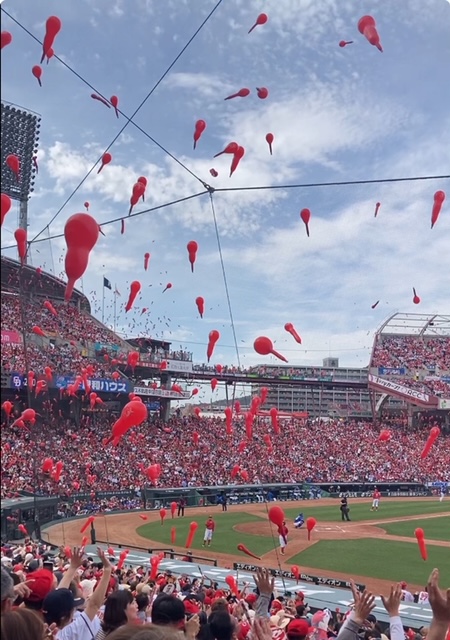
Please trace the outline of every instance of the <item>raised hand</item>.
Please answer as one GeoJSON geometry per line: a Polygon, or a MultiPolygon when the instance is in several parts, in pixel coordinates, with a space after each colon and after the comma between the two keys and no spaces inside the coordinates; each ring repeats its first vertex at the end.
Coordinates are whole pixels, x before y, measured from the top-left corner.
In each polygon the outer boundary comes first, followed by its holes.
{"type": "Polygon", "coordinates": [[[275,586],[275,582],[274,578],[267,569],[263,568],[258,568],[256,572],[256,577],[254,577],[255,584],[258,589],[260,594],[263,594],[271,596],[274,590],[275,586]]]}
{"type": "Polygon", "coordinates": [[[388,597],[381,595],[382,602],[385,608],[390,617],[399,616],[400,606],[402,595],[402,590],[400,584],[392,586],[388,597]]]}

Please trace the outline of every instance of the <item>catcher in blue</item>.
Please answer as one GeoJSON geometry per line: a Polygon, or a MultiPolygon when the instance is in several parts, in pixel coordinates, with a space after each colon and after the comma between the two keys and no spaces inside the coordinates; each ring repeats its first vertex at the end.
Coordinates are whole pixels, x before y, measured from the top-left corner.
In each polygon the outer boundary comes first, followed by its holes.
{"type": "Polygon", "coordinates": [[[301,513],[295,518],[294,523],[294,527],[297,529],[301,528],[305,521],[304,518],[303,513],[301,513]]]}

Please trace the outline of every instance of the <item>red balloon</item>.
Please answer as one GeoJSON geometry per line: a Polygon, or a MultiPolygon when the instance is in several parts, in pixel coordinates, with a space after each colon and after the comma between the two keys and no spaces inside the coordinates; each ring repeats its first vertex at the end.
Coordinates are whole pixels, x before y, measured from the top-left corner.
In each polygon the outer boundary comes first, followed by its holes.
{"type": "Polygon", "coordinates": [[[300,575],[300,570],[298,566],[297,565],[293,565],[291,568],[291,572],[294,577],[294,579],[298,582],[300,575]]]}
{"type": "Polygon", "coordinates": [[[196,415],[199,419],[201,415],[201,411],[199,407],[195,407],[194,410],[195,415],[196,415]]]}
{"type": "Polygon", "coordinates": [[[348,45],[353,44],[353,41],[347,41],[341,40],[339,43],[339,47],[343,48],[348,45]]]}
{"type": "Polygon", "coordinates": [[[203,297],[199,296],[195,300],[200,317],[203,318],[205,301],[203,297]]]}
{"type": "Polygon", "coordinates": [[[36,79],[37,79],[40,87],[42,87],[41,76],[42,78],[42,70],[41,66],[37,65],[36,65],[32,67],[32,73],[36,79]]]}
{"type": "Polygon", "coordinates": [[[208,363],[213,354],[215,346],[220,337],[220,333],[216,330],[212,330],[209,334],[209,339],[207,349],[207,357],[208,363]]]}
{"type": "Polygon", "coordinates": [[[218,177],[219,174],[218,173],[214,168],[211,168],[209,171],[212,177],[218,177]]]}
{"type": "Polygon", "coordinates": [[[196,522],[190,522],[190,527],[185,546],[187,550],[191,547],[195,534],[198,528],[198,523],[196,522]]]}
{"type": "Polygon", "coordinates": [[[270,410],[271,421],[273,429],[276,434],[279,434],[280,430],[278,420],[278,410],[276,407],[272,407],[270,410]]]}
{"type": "Polygon", "coordinates": [[[107,101],[107,100],[100,96],[94,93],[95,94],[91,94],[91,98],[100,102],[106,106],[107,108],[111,108],[110,104],[107,101]]]}
{"type": "Polygon", "coordinates": [[[419,296],[417,294],[415,288],[413,288],[413,303],[417,305],[418,304],[420,304],[421,300],[419,296]]]}
{"type": "Polygon", "coordinates": [[[198,243],[195,241],[189,241],[187,245],[187,249],[188,253],[189,261],[191,265],[191,272],[194,272],[194,265],[196,260],[196,256],[198,249],[198,243]]]}
{"type": "Polygon", "coordinates": [[[380,443],[381,442],[388,442],[391,438],[392,436],[390,430],[381,430],[379,438],[380,443]]]}
{"type": "Polygon", "coordinates": [[[218,380],[216,378],[212,378],[211,381],[211,387],[212,391],[216,391],[214,390],[216,389],[218,384],[218,380]]]}
{"type": "Polygon", "coordinates": [[[122,436],[130,429],[136,426],[138,426],[147,419],[148,413],[147,408],[144,403],[132,400],[127,403],[123,409],[120,417],[114,424],[112,428],[112,435],[104,442],[105,446],[111,442],[117,444],[122,436]]]}
{"type": "Polygon", "coordinates": [[[7,165],[15,175],[17,180],[19,180],[20,166],[20,160],[18,156],[13,154],[11,154],[7,156],[5,161],[7,165]]]}
{"type": "Polygon", "coordinates": [[[20,228],[14,232],[14,236],[16,240],[18,252],[22,264],[26,256],[27,250],[27,230],[20,228]]]}
{"type": "Polygon", "coordinates": [[[147,271],[150,258],[150,253],[146,252],[144,255],[144,269],[147,271]]]}
{"type": "Polygon", "coordinates": [[[310,540],[310,535],[312,531],[315,527],[317,523],[316,519],[312,517],[310,517],[306,519],[306,523],[308,534],[308,540],[310,540]]]}
{"type": "Polygon", "coordinates": [[[269,146],[270,154],[271,156],[272,154],[272,145],[274,141],[274,135],[271,133],[267,133],[265,138],[269,146]]]}
{"type": "Polygon", "coordinates": [[[254,349],[258,354],[263,355],[267,355],[271,354],[283,361],[288,362],[286,358],[274,350],[272,341],[268,337],[262,336],[257,338],[254,342],[254,349]]]}
{"type": "Polygon", "coordinates": [[[238,151],[239,145],[235,142],[231,142],[226,146],[224,150],[215,155],[214,157],[217,157],[223,154],[234,154],[238,151]]]}
{"type": "Polygon", "coordinates": [[[69,300],[72,294],[76,280],[82,277],[86,270],[88,265],[90,252],[96,244],[99,234],[99,225],[89,214],[83,213],[78,213],[71,216],[65,224],[64,233],[67,249],[65,260],[65,269],[68,280],[64,299],[69,300]]]}
{"type": "Polygon", "coordinates": [[[286,323],[284,326],[285,330],[292,335],[292,336],[297,343],[302,344],[302,341],[300,336],[295,329],[292,323],[286,323]]]}
{"type": "Polygon", "coordinates": [[[53,48],[50,48],[47,53],[47,64],[49,63],[50,59],[54,56],[54,52],[53,48]]]}
{"type": "Polygon", "coordinates": [[[11,198],[6,194],[2,193],[1,196],[1,224],[0,226],[2,226],[5,218],[11,207],[12,203],[11,198]]]}
{"type": "Polygon", "coordinates": [[[305,225],[307,234],[308,238],[309,236],[309,224],[311,216],[311,213],[309,209],[302,209],[300,213],[300,216],[305,225]]]}
{"type": "Polygon", "coordinates": [[[12,35],[10,32],[6,31],[2,31],[1,34],[1,49],[2,49],[7,46],[12,42],[12,35]]]}
{"type": "Polygon", "coordinates": [[[112,155],[109,153],[104,153],[102,157],[101,164],[101,165],[97,173],[99,174],[102,170],[104,166],[110,163],[112,159],[112,155]]]}
{"type": "Polygon", "coordinates": [[[167,290],[172,288],[173,284],[172,286],[172,283],[168,282],[170,283],[167,283],[165,289],[164,288],[163,293],[167,290]]]}
{"type": "Polygon", "coordinates": [[[177,502],[173,501],[171,503],[171,514],[172,518],[174,518],[176,510],[177,510],[177,502]]]}
{"type": "Polygon", "coordinates": [[[241,405],[239,401],[235,401],[235,405],[234,406],[236,414],[239,414],[241,409],[241,405]]]}
{"type": "Polygon", "coordinates": [[[263,87],[259,88],[257,88],[257,92],[258,98],[262,99],[266,99],[268,96],[269,92],[267,88],[263,87]]]}
{"type": "Polygon", "coordinates": [[[141,285],[139,281],[132,281],[130,287],[130,292],[128,301],[126,305],[125,310],[127,312],[132,308],[135,300],[141,288],[141,285]]]}
{"type": "Polygon", "coordinates": [[[61,28],[62,24],[59,18],[55,16],[52,16],[47,19],[46,24],[46,31],[43,43],[43,53],[41,59],[41,64],[48,55],[49,50],[53,47],[54,41],[61,28]]]}
{"type": "Polygon", "coordinates": [[[118,103],[119,101],[117,96],[113,95],[112,97],[111,95],[110,102],[113,107],[114,107],[115,111],[116,117],[119,118],[118,105],[118,103]]]}
{"type": "Polygon", "coordinates": [[[163,524],[165,518],[167,514],[167,513],[166,509],[162,508],[161,507],[159,514],[160,512],[161,524],[163,524]]]}
{"type": "Polygon", "coordinates": [[[375,20],[372,16],[366,15],[361,18],[358,23],[358,29],[361,34],[364,35],[371,45],[375,46],[380,52],[383,52],[378,32],[377,32],[375,20]]]}
{"type": "Polygon", "coordinates": [[[374,216],[376,218],[378,214],[381,204],[380,202],[377,202],[375,207],[374,216]]]}
{"type": "Polygon", "coordinates": [[[445,199],[446,195],[444,191],[439,190],[435,192],[434,197],[434,201],[432,210],[431,223],[431,230],[437,221],[440,214],[443,203],[445,199]]]}
{"type": "Polygon", "coordinates": [[[194,143],[194,151],[196,148],[197,142],[200,140],[201,136],[205,130],[207,126],[206,122],[203,120],[198,120],[195,125],[194,136],[193,135],[194,143]]]}
{"type": "Polygon", "coordinates": [[[263,13],[259,14],[255,23],[248,32],[249,34],[258,26],[264,25],[268,21],[268,17],[266,13],[263,13]]]}
{"type": "Polygon", "coordinates": [[[440,428],[437,426],[435,426],[431,428],[429,436],[422,452],[421,453],[421,459],[423,459],[427,457],[432,447],[439,436],[440,434],[440,428]]]}
{"type": "Polygon", "coordinates": [[[231,165],[230,172],[230,177],[231,177],[238,166],[240,161],[245,154],[245,148],[241,146],[238,146],[238,148],[234,155],[231,165]]]}
{"type": "Polygon", "coordinates": [[[269,510],[268,512],[269,520],[276,526],[280,528],[285,520],[285,516],[284,512],[281,507],[277,506],[272,506],[269,510]]]}
{"type": "Polygon", "coordinates": [[[224,100],[229,100],[238,97],[246,97],[251,93],[249,89],[247,88],[242,88],[237,92],[225,98],[224,100]]]}
{"type": "Polygon", "coordinates": [[[224,411],[226,420],[226,431],[227,435],[232,435],[233,430],[232,427],[232,411],[231,407],[226,407],[224,411]]]}
{"type": "Polygon", "coordinates": [[[420,553],[423,560],[426,561],[428,558],[424,532],[422,528],[416,528],[414,532],[416,538],[418,543],[420,553]]]}
{"type": "Polygon", "coordinates": [[[84,207],[85,207],[88,212],[89,210],[90,203],[87,200],[85,203],[84,201],[84,207]]]}
{"type": "Polygon", "coordinates": [[[130,204],[129,215],[130,215],[132,211],[134,206],[139,202],[140,198],[144,195],[145,191],[145,185],[141,182],[137,182],[133,185],[132,194],[130,200],[130,204]]]}

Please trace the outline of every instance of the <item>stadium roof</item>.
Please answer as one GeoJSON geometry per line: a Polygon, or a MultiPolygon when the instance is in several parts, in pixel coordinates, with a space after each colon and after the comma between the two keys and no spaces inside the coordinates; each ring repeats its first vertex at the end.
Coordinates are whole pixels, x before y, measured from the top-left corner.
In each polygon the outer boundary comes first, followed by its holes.
{"type": "Polygon", "coordinates": [[[395,313],[379,328],[378,333],[382,335],[407,335],[435,337],[450,337],[450,315],[410,313],[395,313]]]}

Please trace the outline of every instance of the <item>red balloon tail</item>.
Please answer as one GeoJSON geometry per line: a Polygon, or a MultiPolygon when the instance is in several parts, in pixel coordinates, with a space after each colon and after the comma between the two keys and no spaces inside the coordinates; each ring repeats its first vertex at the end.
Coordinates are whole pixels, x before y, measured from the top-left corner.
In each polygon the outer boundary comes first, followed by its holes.
{"type": "Polygon", "coordinates": [[[309,228],[309,226],[307,222],[306,224],[306,228],[307,236],[310,237],[309,228]]]}
{"type": "Polygon", "coordinates": [[[279,353],[275,351],[272,351],[272,355],[273,355],[283,361],[287,363],[288,361],[284,356],[279,353]]]}
{"type": "Polygon", "coordinates": [[[249,34],[256,28],[257,24],[256,22],[248,32],[248,34],[249,34]]]}
{"type": "Polygon", "coordinates": [[[40,87],[42,87],[42,83],[40,78],[38,78],[38,82],[40,87]]]}
{"type": "Polygon", "coordinates": [[[308,531],[308,541],[310,541],[310,539],[311,531],[308,531]]]}
{"type": "Polygon", "coordinates": [[[97,172],[98,175],[102,170],[104,165],[102,164],[97,172]]]}

